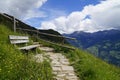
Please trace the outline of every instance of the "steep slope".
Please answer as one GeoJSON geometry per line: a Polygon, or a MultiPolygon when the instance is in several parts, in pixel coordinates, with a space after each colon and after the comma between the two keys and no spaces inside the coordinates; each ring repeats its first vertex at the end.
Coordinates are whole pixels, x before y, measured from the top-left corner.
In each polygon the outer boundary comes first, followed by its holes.
{"type": "Polygon", "coordinates": [[[101,31],[93,33],[77,32],[75,32],[71,34],[65,34],[65,36],[74,37],[79,41],[77,42],[68,41],[70,42],[70,43],[77,47],[80,47],[87,50],[92,53],[96,56],[99,57],[108,62],[114,64],[118,66],[120,66],[120,38],[119,34],[120,36],[120,31],[118,30],[107,30],[105,31],[101,31]],[[77,44],[78,43],[80,44],[77,44]]]}
{"type": "MultiPolygon", "coordinates": [[[[15,48],[14,46],[9,43],[8,35],[12,34],[17,35],[22,35],[24,34],[17,33],[13,33],[13,32],[10,28],[10,24],[9,26],[5,26],[9,21],[5,20],[4,23],[2,21],[2,24],[6,24],[4,25],[0,25],[0,79],[3,80],[53,80],[53,76],[51,73],[51,67],[49,63],[49,62],[46,61],[42,63],[37,63],[32,60],[31,55],[31,54],[27,56],[25,55],[20,51],[16,49],[15,48]]],[[[120,80],[120,69],[112,65],[107,64],[107,63],[84,51],[76,49],[77,50],[72,50],[68,49],[48,43],[40,40],[38,40],[39,42],[45,46],[53,47],[54,48],[56,52],[60,52],[68,58],[71,63],[70,65],[74,66],[75,70],[75,71],[80,79],[83,80],[120,80]]],[[[32,54],[33,56],[33,53],[32,54]]]]}
{"type": "Polygon", "coordinates": [[[67,57],[71,63],[72,66],[74,66],[75,71],[78,76],[80,80],[119,80],[120,78],[120,68],[118,68],[103,61],[90,54],[89,53],[79,49],[73,50],[66,49],[55,45],[53,45],[43,42],[44,45],[51,47],[53,47],[57,53],[61,53],[67,57]]]}
{"type": "Polygon", "coordinates": [[[76,70],[76,72],[80,78],[82,80],[119,80],[120,78],[120,69],[115,67],[115,66],[110,65],[105,62],[86,52],[81,50],[77,50],[70,52],[67,54],[65,54],[66,56],[70,58],[70,60],[74,63],[72,64],[76,70]]]}
{"type": "Polygon", "coordinates": [[[63,36],[58,32],[51,29],[48,30],[39,30],[41,33],[44,33],[39,35],[40,36],[40,38],[44,39],[49,41],[56,42],[56,43],[63,43],[63,40],[65,44],[68,44],[68,43],[64,37],[58,37],[58,36],[63,36]],[[47,33],[48,35],[45,35],[47,33]],[[53,35],[53,36],[50,36],[50,35],[53,35]],[[56,36],[54,36],[55,34],[56,36]],[[49,34],[51,34],[49,35],[49,34]],[[44,34],[45,33],[45,34],[44,34]]]}
{"type": "Polygon", "coordinates": [[[71,66],[69,60],[65,57],[66,56],[61,53],[55,53],[53,48],[42,46],[40,46],[39,49],[45,53],[43,54],[37,54],[36,53],[35,58],[37,58],[37,62],[40,62],[44,59],[50,60],[50,62],[52,69],[54,75],[55,75],[54,79],[55,78],[54,80],[79,80],[77,76],[76,75],[75,71],[72,65],[71,66]]]}
{"type": "Polygon", "coordinates": [[[31,57],[33,53],[36,53],[34,52],[28,52],[31,54],[27,55],[27,56],[17,49],[16,50],[15,46],[10,44],[8,37],[8,35],[12,34],[13,35],[23,35],[25,34],[13,33],[7,26],[3,25],[0,24],[0,80],[29,80],[33,79],[34,80],[47,80],[47,78],[51,79],[52,80],[52,75],[51,68],[49,62],[45,61],[43,63],[39,63],[39,64],[35,62],[35,61],[31,59],[33,57],[31,57]]]}
{"type": "MultiPolygon", "coordinates": [[[[59,43],[63,43],[63,39],[65,44],[66,43],[68,42],[64,39],[66,38],[51,36],[46,35],[48,34],[54,34],[52,35],[63,36],[61,34],[56,31],[55,31],[51,29],[49,30],[39,30],[40,34],[38,34],[39,37],[46,40],[59,43]],[[45,32],[46,34],[44,34],[45,32]]],[[[16,24],[17,32],[29,34],[29,35],[34,36],[38,33],[35,32],[36,29],[37,31],[37,29],[27,24],[26,24],[23,22],[17,19],[16,18],[17,23],[16,24]],[[27,29],[30,31],[23,30],[21,29],[27,29]],[[30,32],[31,31],[33,32],[30,32]]],[[[1,12],[0,17],[0,22],[1,24],[5,24],[5,25],[9,26],[10,29],[13,30],[13,16],[9,15],[4,13],[4,15],[9,16],[11,19],[12,17],[12,20],[7,17],[3,16],[1,12]]]]}

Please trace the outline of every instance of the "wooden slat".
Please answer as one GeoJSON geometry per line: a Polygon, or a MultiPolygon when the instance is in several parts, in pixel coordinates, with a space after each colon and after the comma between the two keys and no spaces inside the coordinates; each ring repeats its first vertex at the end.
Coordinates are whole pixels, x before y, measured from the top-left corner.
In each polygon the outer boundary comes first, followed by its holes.
{"type": "Polygon", "coordinates": [[[35,33],[46,35],[54,37],[66,38],[67,39],[76,40],[76,38],[69,37],[58,35],[51,34],[47,33],[39,32],[39,30],[34,30],[26,29],[16,28],[16,29],[28,31],[33,32],[37,32],[35,33]]]}
{"type": "Polygon", "coordinates": [[[51,42],[46,40],[40,39],[41,40],[48,43],[59,46],[70,49],[75,50],[75,47],[69,46],[62,44],[51,42]]]}
{"type": "Polygon", "coordinates": [[[3,13],[0,13],[1,15],[11,20],[14,20],[12,18],[8,16],[3,13]]]}
{"type": "Polygon", "coordinates": [[[28,40],[30,38],[27,36],[21,36],[9,35],[10,40],[11,39],[22,40],[28,40]]]}
{"type": "Polygon", "coordinates": [[[28,43],[30,41],[28,40],[10,40],[10,43],[13,44],[25,43],[28,43]]]}
{"type": "MultiPolygon", "coordinates": [[[[0,13],[1,15],[13,21],[13,16],[11,16],[11,17],[7,15],[4,13],[0,13]]],[[[18,24],[18,21],[15,17],[15,19],[18,24]]]]}
{"type": "Polygon", "coordinates": [[[19,48],[19,50],[28,50],[41,46],[39,45],[29,45],[31,46],[27,46],[19,48]]]}

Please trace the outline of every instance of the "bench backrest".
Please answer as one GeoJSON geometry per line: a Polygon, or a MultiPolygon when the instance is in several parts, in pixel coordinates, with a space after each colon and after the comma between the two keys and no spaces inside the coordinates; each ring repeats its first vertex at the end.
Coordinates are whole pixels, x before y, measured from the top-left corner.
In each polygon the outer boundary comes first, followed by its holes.
{"type": "Polygon", "coordinates": [[[13,35],[9,35],[10,43],[13,44],[28,43],[29,41],[29,37],[27,36],[19,36],[13,35]]]}

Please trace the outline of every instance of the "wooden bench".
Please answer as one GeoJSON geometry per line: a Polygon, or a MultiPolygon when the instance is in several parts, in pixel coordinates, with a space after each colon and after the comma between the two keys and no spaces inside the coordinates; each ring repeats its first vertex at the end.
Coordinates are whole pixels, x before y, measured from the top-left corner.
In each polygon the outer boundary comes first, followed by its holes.
{"type": "MultiPolygon", "coordinates": [[[[19,36],[13,35],[9,35],[10,43],[13,44],[25,44],[29,42],[29,37],[27,36],[19,36]]],[[[39,44],[33,44],[35,45],[31,45],[18,48],[20,50],[27,50],[25,51],[29,50],[34,49],[40,46],[39,44]]]]}

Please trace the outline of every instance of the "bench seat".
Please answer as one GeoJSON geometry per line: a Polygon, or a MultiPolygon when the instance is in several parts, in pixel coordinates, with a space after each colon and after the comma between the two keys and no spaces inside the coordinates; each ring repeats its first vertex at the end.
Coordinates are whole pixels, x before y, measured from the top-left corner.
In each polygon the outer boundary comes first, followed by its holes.
{"type": "Polygon", "coordinates": [[[31,45],[27,46],[18,48],[20,50],[28,50],[33,49],[40,46],[41,45],[31,45]]]}
{"type": "MultiPolygon", "coordinates": [[[[10,43],[15,45],[18,44],[25,44],[29,42],[29,37],[27,36],[19,36],[13,35],[9,35],[10,43]]],[[[40,42],[35,42],[35,43],[31,45],[18,48],[20,50],[28,50],[36,48],[40,46],[39,43],[40,42]]]]}

